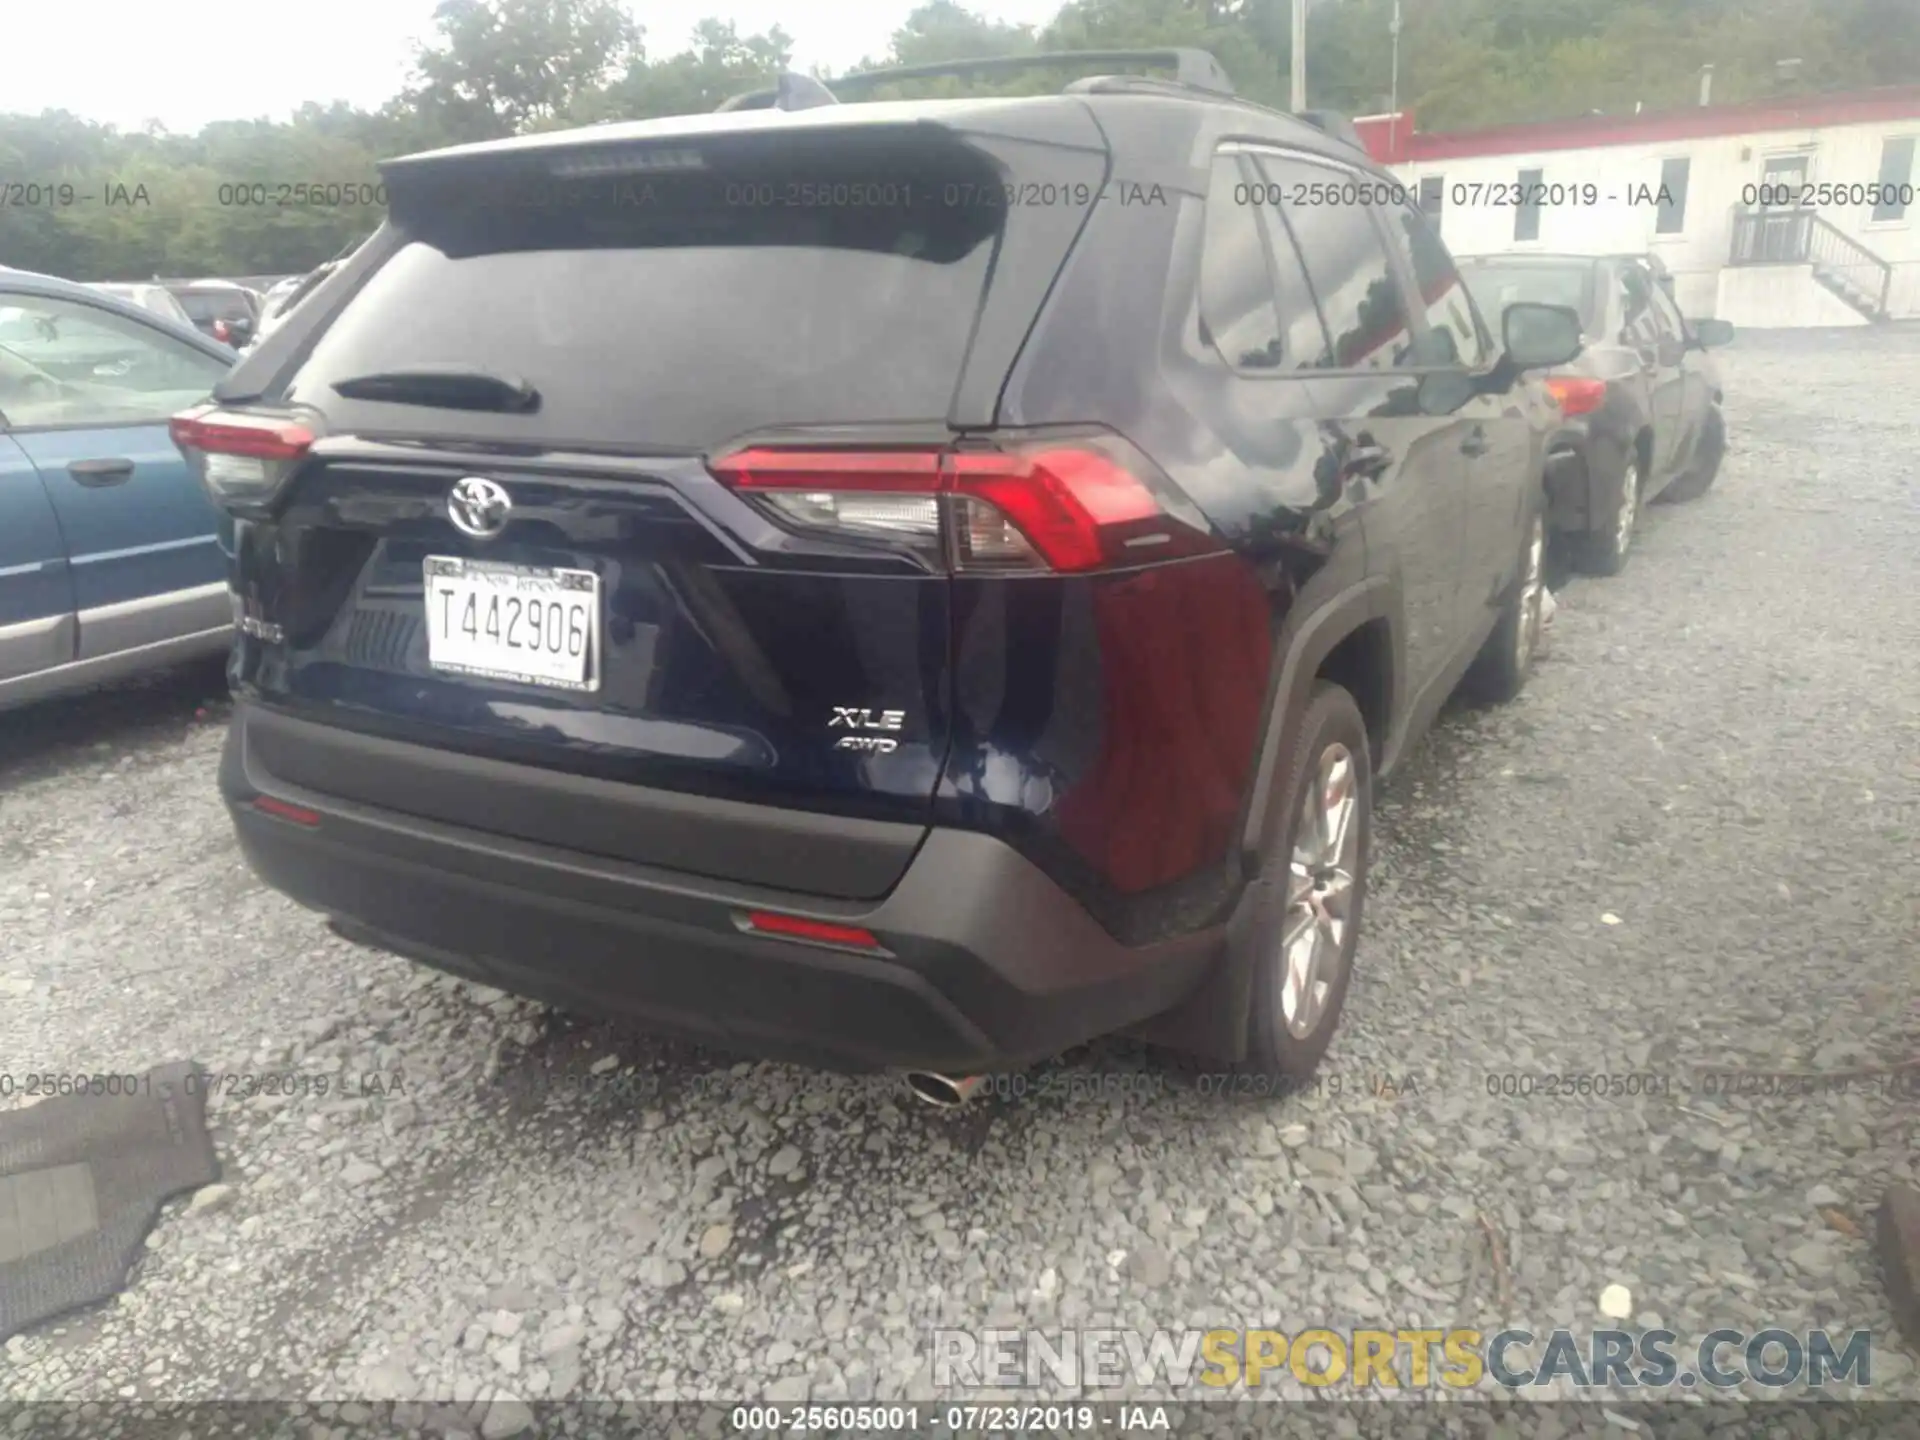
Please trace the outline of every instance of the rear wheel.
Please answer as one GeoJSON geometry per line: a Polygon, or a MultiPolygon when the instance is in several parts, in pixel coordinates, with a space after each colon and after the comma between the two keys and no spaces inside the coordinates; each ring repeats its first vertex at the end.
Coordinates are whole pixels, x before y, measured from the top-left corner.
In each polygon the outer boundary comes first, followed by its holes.
{"type": "Polygon", "coordinates": [[[1359,932],[1366,880],[1372,793],[1371,755],[1364,720],[1352,696],[1340,686],[1320,681],[1313,690],[1288,761],[1281,796],[1286,826],[1264,861],[1264,880],[1272,897],[1258,934],[1243,1072],[1281,1082],[1308,1078],[1326,1051],[1344,1005],[1359,932]]]}
{"type": "Polygon", "coordinates": [[[1496,704],[1515,698],[1524,687],[1539,649],[1544,620],[1545,592],[1544,567],[1545,531],[1543,518],[1537,511],[1529,523],[1521,557],[1520,580],[1468,676],[1469,686],[1479,698],[1496,704]]]}
{"type": "Polygon", "coordinates": [[[1701,498],[1713,484],[1725,453],[1726,443],[1724,419],[1716,406],[1708,412],[1694,462],[1688,472],[1674,481],[1666,490],[1662,498],[1673,502],[1684,502],[1701,498]]]}
{"type": "Polygon", "coordinates": [[[1641,501],[1645,492],[1646,468],[1637,450],[1623,477],[1619,495],[1615,499],[1611,512],[1600,526],[1581,535],[1578,546],[1580,567],[1590,573],[1606,576],[1616,575],[1625,567],[1637,527],[1641,501]]]}

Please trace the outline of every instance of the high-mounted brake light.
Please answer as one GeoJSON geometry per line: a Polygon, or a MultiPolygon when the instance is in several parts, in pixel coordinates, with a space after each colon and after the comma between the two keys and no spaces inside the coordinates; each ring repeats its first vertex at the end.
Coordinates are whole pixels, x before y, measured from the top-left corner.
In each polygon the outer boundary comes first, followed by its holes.
{"type": "Polygon", "coordinates": [[[733,490],[750,496],[778,520],[796,529],[901,543],[935,564],[963,571],[1047,570],[1075,573],[1218,549],[1203,520],[1170,498],[1170,487],[1139,452],[1117,436],[1102,434],[1017,443],[999,450],[748,448],[717,459],[709,468],[733,490]]]}
{"type": "Polygon", "coordinates": [[[227,411],[211,404],[176,414],[169,422],[170,435],[202,482],[215,504],[230,510],[244,510],[271,498],[293,466],[307,454],[317,435],[308,425],[285,418],[227,411]]]}
{"type": "Polygon", "coordinates": [[[1596,411],[1605,403],[1607,385],[1604,380],[1582,377],[1554,376],[1547,379],[1547,387],[1566,416],[1575,416],[1596,411]]]}

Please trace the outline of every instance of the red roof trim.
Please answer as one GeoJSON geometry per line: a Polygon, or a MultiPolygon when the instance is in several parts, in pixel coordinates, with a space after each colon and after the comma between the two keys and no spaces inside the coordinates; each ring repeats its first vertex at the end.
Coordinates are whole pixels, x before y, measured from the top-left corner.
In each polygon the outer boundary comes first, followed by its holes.
{"type": "Polygon", "coordinates": [[[1713,106],[1629,116],[1588,117],[1537,124],[1503,126],[1471,131],[1415,134],[1400,144],[1390,163],[1405,163],[1623,145],[1638,145],[1786,130],[1798,130],[1890,120],[1920,120],[1920,85],[1838,95],[1810,96],[1788,101],[1769,100],[1738,105],[1713,106]]]}

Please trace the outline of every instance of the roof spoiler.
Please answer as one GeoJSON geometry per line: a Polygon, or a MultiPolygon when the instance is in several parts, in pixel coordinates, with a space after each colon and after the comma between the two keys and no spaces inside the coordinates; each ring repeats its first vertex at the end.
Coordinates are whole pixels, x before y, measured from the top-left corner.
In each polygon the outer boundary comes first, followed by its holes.
{"type": "Polygon", "coordinates": [[[774,90],[760,90],[732,97],[717,108],[721,111],[767,108],[797,109],[858,98],[882,86],[910,80],[970,76],[1110,64],[1151,65],[1174,68],[1177,85],[1215,95],[1232,97],[1233,84],[1215,56],[1204,50],[1176,47],[1163,49],[1070,51],[976,58],[858,72],[824,82],[790,73],[781,75],[774,90]]]}

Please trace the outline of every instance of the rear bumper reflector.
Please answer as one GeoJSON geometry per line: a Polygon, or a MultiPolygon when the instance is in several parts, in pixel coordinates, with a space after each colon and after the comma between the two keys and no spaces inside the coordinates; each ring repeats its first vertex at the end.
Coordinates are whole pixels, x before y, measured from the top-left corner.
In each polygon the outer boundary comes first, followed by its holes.
{"type": "Polygon", "coordinates": [[[857,927],[764,911],[750,911],[736,917],[741,929],[778,938],[859,950],[877,954],[887,953],[879,941],[870,931],[857,927]]]}
{"type": "Polygon", "coordinates": [[[320,813],[266,796],[258,796],[251,801],[253,808],[265,814],[307,827],[317,827],[321,822],[320,813]]]}

